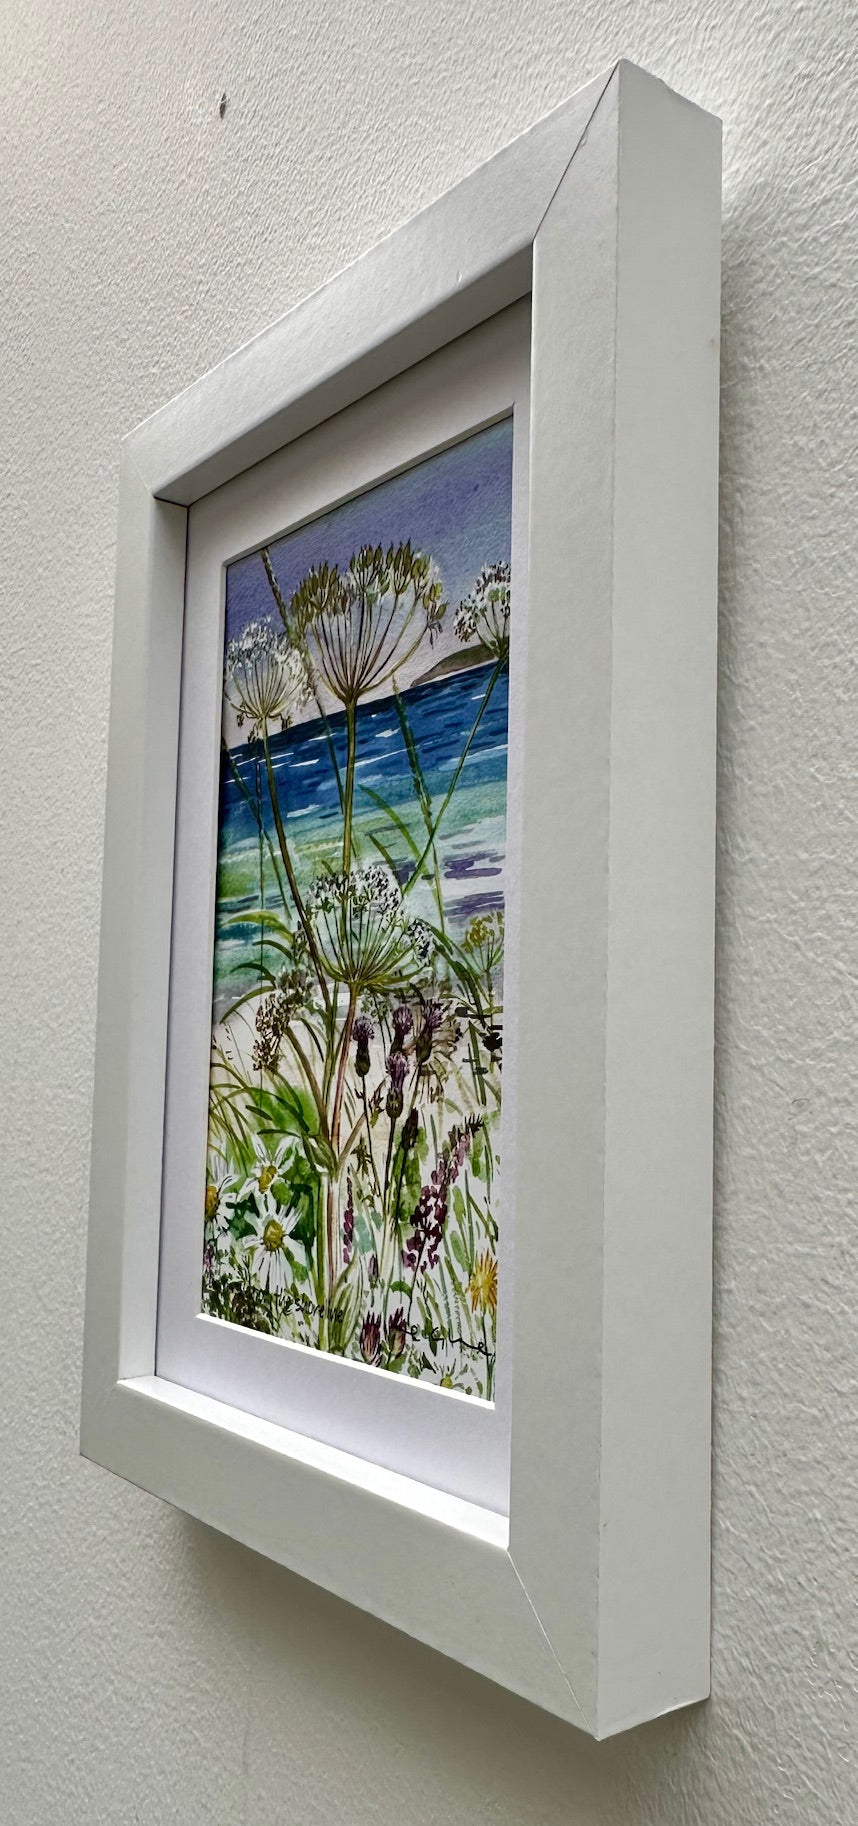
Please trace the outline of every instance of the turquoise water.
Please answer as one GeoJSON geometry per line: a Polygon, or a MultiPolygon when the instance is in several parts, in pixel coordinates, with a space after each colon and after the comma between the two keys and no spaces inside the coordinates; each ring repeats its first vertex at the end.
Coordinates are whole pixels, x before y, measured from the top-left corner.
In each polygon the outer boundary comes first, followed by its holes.
{"type": "MultiPolygon", "coordinates": [[[[418,756],[433,815],[437,815],[477,716],[483,712],[436,839],[447,925],[458,938],[475,915],[503,907],[506,816],[508,673],[489,663],[408,689],[400,701],[418,756]]],[[[276,854],[277,845],[261,747],[249,745],[234,749],[222,764],[215,964],[215,1014],[254,983],[260,931],[254,923],[241,924],[239,915],[261,907],[283,910],[269,847],[260,837],[260,823],[276,854]]],[[[342,819],[332,747],[342,776],[346,757],[345,718],[341,715],[302,724],[269,738],[279,805],[300,885],[305,886],[320,870],[341,866],[342,819]]],[[[409,873],[407,842],[373,797],[375,793],[394,809],[422,850],[426,834],[396,701],[388,698],[360,706],[357,717],[354,834],[357,863],[380,860],[374,836],[391,856],[402,879],[409,873]]],[[[414,916],[436,917],[431,888],[421,883],[409,897],[414,916]]]]}

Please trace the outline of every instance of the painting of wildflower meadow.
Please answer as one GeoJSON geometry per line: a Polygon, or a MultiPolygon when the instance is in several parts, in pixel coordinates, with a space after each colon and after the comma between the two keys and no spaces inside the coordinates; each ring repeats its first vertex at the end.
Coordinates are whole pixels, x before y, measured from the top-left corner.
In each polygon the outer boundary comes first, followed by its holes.
{"type": "Polygon", "coordinates": [[[491,1400],[496,1363],[510,591],[512,420],[507,418],[227,566],[222,742],[207,1181],[205,1191],[202,1302],[205,1313],[280,1339],[491,1400]]]}

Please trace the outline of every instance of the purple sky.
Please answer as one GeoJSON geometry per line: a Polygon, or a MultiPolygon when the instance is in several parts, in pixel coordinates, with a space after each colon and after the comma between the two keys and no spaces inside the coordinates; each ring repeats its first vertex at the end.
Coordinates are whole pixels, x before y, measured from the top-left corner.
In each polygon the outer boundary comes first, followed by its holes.
{"type": "MultiPolygon", "coordinates": [[[[511,560],[512,418],[507,418],[424,461],[288,534],[270,545],[273,568],[286,600],[310,568],[323,560],[344,567],[361,544],[393,545],[410,540],[414,548],[430,555],[439,567],[450,606],[443,635],[434,652],[437,659],[451,642],[453,615],[483,564],[511,560]]],[[[258,551],[228,565],[226,587],[226,640],[238,635],[249,621],[276,616],[276,609],[258,551]]]]}

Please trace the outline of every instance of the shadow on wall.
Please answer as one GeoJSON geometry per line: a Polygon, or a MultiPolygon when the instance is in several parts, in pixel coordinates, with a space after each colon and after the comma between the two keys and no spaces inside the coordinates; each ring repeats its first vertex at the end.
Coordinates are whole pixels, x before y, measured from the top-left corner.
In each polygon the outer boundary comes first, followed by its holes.
{"type": "Polygon", "coordinates": [[[391,1826],[402,1819],[417,1824],[454,1819],[497,1822],[497,1826],[616,1826],[643,1826],[653,1820],[656,1788],[675,1771],[684,1745],[705,1727],[700,1706],[600,1744],[483,1678],[210,1529],[176,1512],[171,1522],[182,1536],[188,1603],[199,1606],[201,1631],[212,1631],[213,1611],[240,1664],[243,1686],[232,1693],[231,1726],[223,1757],[239,1761],[248,1821],[257,1820],[298,1781],[302,1795],[313,1791],[312,1771],[318,1772],[319,1822],[349,1821],[349,1826],[391,1826]],[[402,1793],[391,1787],[397,1767],[402,1770],[402,1793]],[[642,1752],[648,1778],[642,1782],[642,1752]]]}

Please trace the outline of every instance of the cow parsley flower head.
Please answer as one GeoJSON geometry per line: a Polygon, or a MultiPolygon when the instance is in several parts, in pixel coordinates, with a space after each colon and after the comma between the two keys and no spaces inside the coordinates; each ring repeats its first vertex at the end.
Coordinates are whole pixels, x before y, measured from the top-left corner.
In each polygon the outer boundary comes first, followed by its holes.
{"type": "Polygon", "coordinates": [[[464,643],[477,639],[498,661],[508,657],[511,590],[511,572],[509,563],[501,562],[496,564],[483,566],[469,594],[461,601],[454,620],[454,630],[458,639],[464,643]]]}
{"type": "Polygon", "coordinates": [[[355,993],[383,994],[409,982],[424,966],[430,934],[421,922],[408,919],[404,910],[402,892],[392,871],[381,864],[371,864],[347,871],[322,875],[311,884],[307,897],[307,907],[319,953],[331,978],[349,986],[355,993]]]}
{"type": "Polygon", "coordinates": [[[406,544],[386,548],[367,544],[354,553],[345,569],[324,563],[313,567],[287,601],[281,592],[268,550],[261,553],[266,574],[290,643],[301,651],[309,676],[320,679],[338,702],[350,707],[394,678],[403,669],[426,636],[432,645],[447,609],[442,580],[430,558],[406,544]]]}
{"type": "Polygon", "coordinates": [[[310,681],[305,658],[270,621],[253,621],[246,626],[240,635],[229,642],[226,649],[224,695],[235,711],[239,728],[248,722],[250,741],[266,733],[270,725],[277,722],[285,729],[310,694],[310,681]]]}
{"type": "Polygon", "coordinates": [[[470,955],[477,969],[488,975],[497,968],[503,957],[504,947],[504,913],[498,909],[475,916],[469,923],[463,939],[464,948],[470,955]]]}

